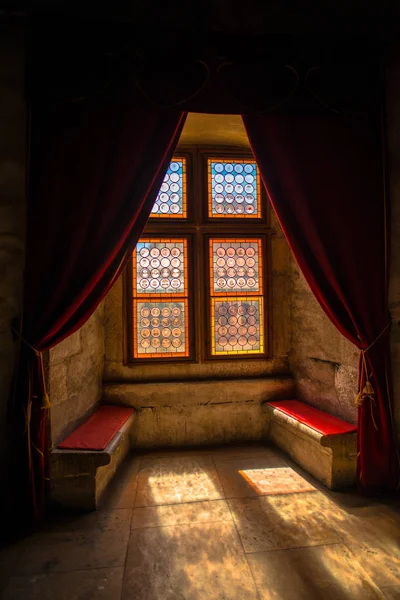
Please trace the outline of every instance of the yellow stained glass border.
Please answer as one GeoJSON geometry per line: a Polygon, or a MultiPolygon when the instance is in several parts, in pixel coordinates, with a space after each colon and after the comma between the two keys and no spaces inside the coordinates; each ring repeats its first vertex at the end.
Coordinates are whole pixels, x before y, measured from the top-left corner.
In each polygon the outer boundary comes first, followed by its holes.
{"type": "Polygon", "coordinates": [[[213,248],[213,243],[253,243],[257,242],[258,248],[258,274],[259,290],[254,291],[247,291],[243,292],[237,291],[232,292],[233,295],[238,294],[251,297],[263,295],[264,291],[263,260],[263,245],[262,238],[257,237],[253,238],[239,238],[227,237],[225,238],[209,238],[209,269],[210,281],[209,283],[211,291],[209,295],[217,297],[230,295],[228,291],[218,292],[214,291],[215,276],[214,273],[213,248]]]}
{"type": "Polygon", "coordinates": [[[259,355],[264,354],[264,320],[263,297],[264,296],[260,295],[258,297],[250,296],[225,296],[224,298],[218,297],[212,297],[211,300],[211,355],[216,356],[259,355]],[[257,301],[259,309],[260,348],[257,350],[251,350],[220,352],[216,351],[215,328],[215,302],[236,302],[257,301]]]}
{"type": "Polygon", "coordinates": [[[223,157],[214,156],[212,157],[208,157],[207,162],[207,185],[208,207],[208,219],[214,219],[261,219],[262,217],[262,210],[261,187],[259,169],[255,159],[243,159],[223,157]],[[257,212],[254,214],[215,214],[212,210],[212,180],[211,163],[214,162],[239,164],[255,164],[256,168],[256,182],[257,204],[257,212]]]}
{"type": "Polygon", "coordinates": [[[182,214],[164,213],[150,213],[150,219],[186,219],[187,217],[187,158],[182,156],[174,156],[170,162],[182,161],[182,214]]]}
{"type": "Polygon", "coordinates": [[[132,255],[133,272],[132,277],[133,284],[132,288],[133,292],[133,297],[143,299],[143,298],[152,299],[176,299],[179,297],[187,297],[188,293],[188,247],[187,238],[161,238],[140,238],[138,243],[183,243],[183,250],[184,258],[183,256],[184,272],[184,292],[172,293],[173,292],[164,293],[160,292],[154,293],[145,293],[137,294],[137,253],[135,248],[132,255]]]}

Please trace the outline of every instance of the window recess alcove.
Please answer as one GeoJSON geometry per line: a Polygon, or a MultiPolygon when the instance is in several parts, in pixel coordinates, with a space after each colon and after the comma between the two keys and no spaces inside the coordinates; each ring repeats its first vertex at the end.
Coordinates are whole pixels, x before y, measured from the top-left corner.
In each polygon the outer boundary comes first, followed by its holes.
{"type": "Polygon", "coordinates": [[[108,403],[124,403],[138,409],[132,436],[134,446],[174,446],[262,440],[265,436],[265,419],[260,405],[266,400],[287,397],[295,392],[289,368],[290,328],[290,251],[271,209],[240,117],[190,114],[146,226],[125,272],[106,298],[104,305],[105,349],[103,400],[108,403]]]}

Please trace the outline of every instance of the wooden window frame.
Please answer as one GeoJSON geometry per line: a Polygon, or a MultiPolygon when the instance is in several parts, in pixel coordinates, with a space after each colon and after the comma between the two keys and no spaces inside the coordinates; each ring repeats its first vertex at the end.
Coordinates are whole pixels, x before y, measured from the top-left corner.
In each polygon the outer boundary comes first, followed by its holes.
{"type": "Polygon", "coordinates": [[[189,357],[169,357],[135,358],[133,351],[133,282],[132,273],[133,266],[131,257],[123,274],[124,296],[123,314],[124,318],[124,365],[203,362],[246,360],[264,360],[271,357],[272,340],[271,313],[272,300],[270,207],[264,187],[261,182],[260,189],[261,217],[246,218],[208,217],[207,161],[209,157],[240,159],[255,159],[249,148],[216,146],[179,146],[175,152],[175,156],[184,156],[187,161],[187,218],[149,218],[141,238],[172,238],[185,237],[188,241],[188,269],[189,347],[189,357]],[[210,296],[210,287],[208,247],[209,239],[214,238],[261,238],[263,253],[262,265],[264,286],[263,293],[263,304],[264,320],[263,324],[264,342],[264,353],[228,355],[211,355],[210,296]]]}

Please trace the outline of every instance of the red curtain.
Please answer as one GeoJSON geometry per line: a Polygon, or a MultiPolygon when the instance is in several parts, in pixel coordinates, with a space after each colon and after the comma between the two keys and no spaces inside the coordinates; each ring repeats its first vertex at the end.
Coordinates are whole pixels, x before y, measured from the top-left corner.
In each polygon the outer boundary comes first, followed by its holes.
{"type": "Polygon", "coordinates": [[[23,408],[28,434],[28,447],[24,450],[29,459],[29,482],[34,514],[37,519],[43,510],[47,447],[46,432],[47,399],[43,385],[41,352],[51,348],[82,326],[99,304],[121,272],[146,223],[186,117],[179,111],[164,112],[126,93],[118,91],[114,98],[106,97],[73,103],[34,107],[32,113],[28,221],[22,337],[17,405],[23,408]]]}
{"type": "Polygon", "coordinates": [[[271,201],[298,264],[322,308],[341,333],[361,350],[359,387],[362,393],[359,398],[358,471],[360,486],[367,491],[396,488],[399,470],[391,411],[391,395],[388,298],[388,216],[386,212],[380,119],[337,116],[302,116],[252,115],[243,119],[271,201]],[[366,386],[368,378],[372,387],[366,386]]]}

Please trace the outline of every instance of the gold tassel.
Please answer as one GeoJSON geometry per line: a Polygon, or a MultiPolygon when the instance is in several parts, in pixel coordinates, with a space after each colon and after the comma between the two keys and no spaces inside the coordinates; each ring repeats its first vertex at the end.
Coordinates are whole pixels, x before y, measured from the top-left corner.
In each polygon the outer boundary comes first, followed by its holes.
{"type": "Polygon", "coordinates": [[[356,396],[355,399],[355,404],[360,407],[362,405],[365,398],[370,398],[372,402],[373,401],[375,400],[375,393],[372,385],[369,379],[367,379],[363,388],[356,396]]]}
{"type": "Polygon", "coordinates": [[[373,387],[368,378],[363,389],[363,395],[368,396],[374,396],[375,394],[373,387]]]}
{"type": "Polygon", "coordinates": [[[44,393],[44,394],[42,397],[42,406],[41,408],[45,410],[50,408],[51,407],[51,403],[49,397],[50,396],[46,393],[44,393]]]}
{"type": "Polygon", "coordinates": [[[361,406],[362,406],[363,401],[363,397],[361,392],[357,394],[355,398],[355,404],[360,407],[361,406]]]}
{"type": "Polygon", "coordinates": [[[372,404],[375,400],[375,394],[374,389],[370,381],[365,356],[365,351],[361,350],[361,357],[362,360],[361,365],[361,375],[360,379],[362,380],[365,374],[365,381],[363,389],[359,389],[359,391],[355,398],[355,404],[359,407],[361,407],[365,398],[370,398],[372,404]]]}

